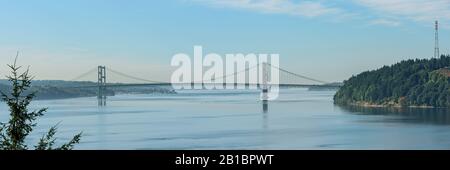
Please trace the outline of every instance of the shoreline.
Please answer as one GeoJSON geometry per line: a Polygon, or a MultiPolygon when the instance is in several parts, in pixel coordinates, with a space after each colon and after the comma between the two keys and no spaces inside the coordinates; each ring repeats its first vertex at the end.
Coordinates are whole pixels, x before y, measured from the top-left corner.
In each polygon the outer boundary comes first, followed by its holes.
{"type": "Polygon", "coordinates": [[[444,107],[426,106],[417,106],[415,105],[405,106],[397,104],[375,104],[367,102],[350,102],[352,103],[347,103],[347,105],[354,106],[362,107],[373,108],[416,108],[429,109],[442,108],[446,108],[444,107]]]}

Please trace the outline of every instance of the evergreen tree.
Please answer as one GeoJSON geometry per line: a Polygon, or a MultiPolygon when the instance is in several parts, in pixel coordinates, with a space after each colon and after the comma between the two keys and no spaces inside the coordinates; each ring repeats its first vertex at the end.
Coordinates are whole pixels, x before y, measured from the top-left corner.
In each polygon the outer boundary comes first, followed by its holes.
{"type": "MultiPolygon", "coordinates": [[[[35,122],[37,118],[43,116],[43,113],[47,111],[47,108],[44,108],[30,112],[27,108],[37,93],[27,91],[30,87],[33,79],[29,74],[29,67],[22,73],[18,73],[21,67],[16,65],[17,55],[13,65],[7,65],[11,70],[11,75],[7,76],[7,78],[12,85],[11,93],[0,92],[3,101],[8,105],[10,113],[10,120],[6,123],[0,123],[0,150],[25,150],[29,149],[25,141],[26,137],[31,133],[36,124],[35,122]]],[[[58,147],[54,147],[56,139],[54,136],[57,130],[57,125],[49,129],[47,134],[43,136],[35,147],[36,150],[72,150],[75,144],[79,143],[81,137],[81,133],[76,135],[68,142],[58,147]]]]}

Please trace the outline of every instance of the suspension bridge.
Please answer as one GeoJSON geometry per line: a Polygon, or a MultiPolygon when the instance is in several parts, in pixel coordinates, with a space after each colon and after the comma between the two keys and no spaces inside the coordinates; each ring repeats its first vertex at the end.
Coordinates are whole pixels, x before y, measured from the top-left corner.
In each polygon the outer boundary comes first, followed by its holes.
{"type": "MultiPolygon", "coordinates": [[[[265,95],[270,87],[274,85],[281,87],[298,87],[309,88],[313,87],[320,88],[338,88],[341,86],[300,74],[295,73],[279,67],[266,63],[261,66],[260,64],[229,74],[211,79],[188,83],[179,83],[178,85],[190,85],[192,86],[200,84],[204,87],[207,85],[222,85],[215,81],[222,79],[222,83],[225,88],[226,84],[226,79],[233,76],[233,79],[242,74],[249,75],[249,71],[256,71],[252,69],[261,69],[262,73],[262,81],[257,81],[257,83],[252,83],[248,81],[244,83],[234,83],[235,86],[245,86],[243,87],[255,86],[262,90],[262,94],[265,95]],[[275,69],[279,74],[279,82],[276,84],[272,84],[269,80],[269,74],[271,74],[271,69],[275,69]]],[[[106,105],[106,88],[123,87],[137,87],[160,86],[168,86],[177,85],[168,81],[154,80],[139,77],[129,74],[104,66],[98,66],[98,67],[91,69],[84,73],[70,80],[73,81],[81,81],[85,78],[96,74],[97,82],[96,84],[91,84],[69,87],[66,88],[98,88],[98,93],[99,105],[106,105]],[[117,81],[107,81],[109,77],[119,77],[122,79],[126,79],[134,81],[128,83],[117,81]]],[[[95,81],[90,80],[90,82],[95,82],[95,81]]]]}

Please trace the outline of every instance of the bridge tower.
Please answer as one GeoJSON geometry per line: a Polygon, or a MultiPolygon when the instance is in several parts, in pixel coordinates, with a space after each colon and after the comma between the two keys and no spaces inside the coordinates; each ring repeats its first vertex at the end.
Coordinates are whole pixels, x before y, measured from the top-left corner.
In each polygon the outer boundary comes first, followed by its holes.
{"type": "Polygon", "coordinates": [[[105,106],[106,104],[106,67],[104,66],[98,66],[98,105],[101,106],[105,106]]]}
{"type": "Polygon", "coordinates": [[[435,58],[439,58],[440,57],[439,44],[439,24],[437,20],[435,22],[435,47],[434,56],[435,58]]]}

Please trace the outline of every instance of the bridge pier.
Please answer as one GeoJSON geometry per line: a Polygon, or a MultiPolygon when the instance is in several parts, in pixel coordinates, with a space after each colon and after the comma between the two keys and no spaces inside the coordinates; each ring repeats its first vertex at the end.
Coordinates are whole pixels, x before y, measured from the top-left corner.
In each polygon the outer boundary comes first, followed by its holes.
{"type": "Polygon", "coordinates": [[[263,100],[262,103],[263,113],[267,113],[268,111],[268,101],[267,100],[263,100]]]}
{"type": "Polygon", "coordinates": [[[268,73],[267,63],[263,63],[262,66],[262,85],[259,85],[262,91],[261,92],[261,98],[263,106],[263,113],[267,113],[268,111],[268,98],[269,100],[268,92],[269,88],[268,83],[269,74],[268,73]]]}
{"type": "Polygon", "coordinates": [[[101,106],[106,106],[106,67],[104,66],[98,66],[98,97],[97,95],[98,101],[98,105],[101,106]]]}

